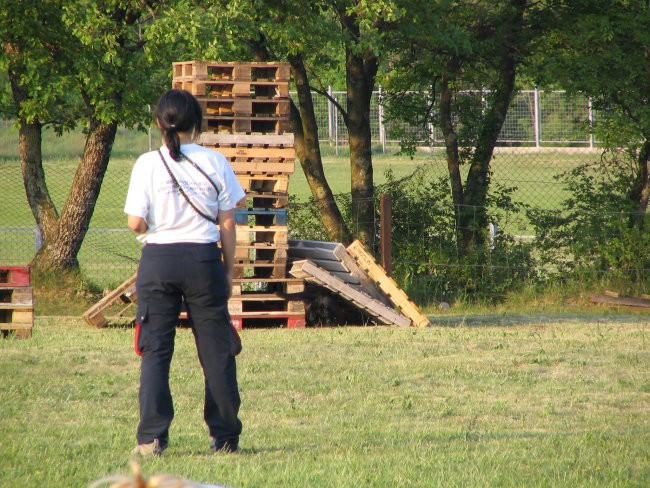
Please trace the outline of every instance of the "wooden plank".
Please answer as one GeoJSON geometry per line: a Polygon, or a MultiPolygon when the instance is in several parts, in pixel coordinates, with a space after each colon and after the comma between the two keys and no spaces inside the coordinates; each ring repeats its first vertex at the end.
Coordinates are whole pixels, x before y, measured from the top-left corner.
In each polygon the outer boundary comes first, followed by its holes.
{"type": "Polygon", "coordinates": [[[277,159],[294,160],[296,156],[295,149],[291,147],[282,148],[274,147],[257,147],[259,146],[248,147],[238,146],[234,147],[223,146],[211,148],[229,158],[243,158],[266,159],[272,158],[277,159]]]}
{"type": "Polygon", "coordinates": [[[197,143],[209,146],[236,146],[287,147],[294,147],[294,133],[259,135],[231,134],[200,133],[197,143]]]}
{"type": "Polygon", "coordinates": [[[610,305],[625,306],[646,309],[650,309],[650,299],[632,297],[614,296],[606,294],[595,294],[590,296],[593,303],[607,304],[610,305]]]}
{"type": "Polygon", "coordinates": [[[401,309],[402,313],[411,319],[416,326],[421,327],[429,325],[429,319],[421,313],[418,308],[399,287],[393,279],[386,275],[385,271],[375,261],[373,256],[368,253],[361,243],[357,240],[348,246],[347,250],[356,261],[360,268],[364,270],[372,280],[376,283],[395,305],[401,309]]]}
{"type": "Polygon", "coordinates": [[[383,323],[388,324],[394,324],[403,327],[408,327],[412,322],[406,317],[332,275],[308,260],[304,260],[295,262],[290,270],[290,274],[316,283],[329,289],[345,298],[383,323]]]}

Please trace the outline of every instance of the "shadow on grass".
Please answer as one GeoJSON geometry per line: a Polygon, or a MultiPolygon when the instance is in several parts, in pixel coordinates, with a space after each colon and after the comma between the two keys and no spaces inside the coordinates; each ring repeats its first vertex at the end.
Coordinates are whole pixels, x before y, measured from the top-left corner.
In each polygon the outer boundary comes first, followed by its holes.
{"type": "Polygon", "coordinates": [[[448,327],[465,326],[504,326],[527,325],[539,325],[565,323],[586,323],[603,324],[626,323],[650,323],[650,314],[598,314],[576,313],[541,314],[525,314],[509,313],[507,314],[476,314],[441,316],[429,316],[431,326],[444,326],[448,327]]]}

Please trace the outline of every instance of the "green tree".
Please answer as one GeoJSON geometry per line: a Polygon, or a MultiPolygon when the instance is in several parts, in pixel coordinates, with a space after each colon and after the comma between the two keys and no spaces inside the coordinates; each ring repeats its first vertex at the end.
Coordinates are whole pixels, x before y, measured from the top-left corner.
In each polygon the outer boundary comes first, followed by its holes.
{"type": "MultiPolygon", "coordinates": [[[[617,171],[617,176],[623,180],[628,209],[632,209],[632,216],[629,221],[631,227],[643,229],[650,193],[649,163],[650,159],[650,55],[650,5],[647,1],[627,0],[577,0],[561,4],[555,11],[555,29],[544,40],[544,46],[534,64],[534,73],[540,83],[556,83],[572,92],[590,96],[597,115],[592,125],[598,140],[602,142],[609,159],[618,160],[620,170],[626,166],[625,161],[629,162],[629,170],[617,171]]],[[[602,171],[608,171],[603,164],[602,171]]]]}
{"type": "Polygon", "coordinates": [[[233,2],[213,2],[213,14],[222,16],[220,22],[215,24],[215,36],[223,36],[232,44],[239,43],[250,51],[250,58],[285,60],[290,62],[298,93],[297,106],[292,112],[295,123],[297,153],[329,235],[337,240],[348,241],[351,236],[341,216],[325,177],[318,143],[317,126],[311,95],[311,88],[328,97],[325,86],[331,73],[341,73],[345,78],[347,101],[345,106],[332,99],[346,124],[350,150],[352,209],[352,226],[356,237],[367,243],[374,241],[374,189],[371,144],[370,115],[370,102],[384,50],[382,43],[385,34],[397,17],[392,1],[342,0],[332,1],[302,2],[294,0],[258,0],[253,2],[240,0],[233,2]],[[224,24],[224,15],[231,21],[224,24]]]}
{"type": "Polygon", "coordinates": [[[9,76],[11,99],[7,112],[15,116],[19,130],[21,164],[28,201],[37,224],[43,236],[43,246],[31,263],[38,269],[53,270],[78,268],[77,256],[89,224],[108,163],[118,124],[128,127],[140,126],[150,119],[147,107],[161,87],[152,85],[151,80],[164,51],[155,50],[157,60],[148,49],[146,31],[165,2],[107,0],[99,2],[87,0],[54,0],[45,2],[30,0],[2,0],[0,5],[2,48],[0,63],[9,76]],[[85,146],[67,198],[59,213],[49,195],[42,164],[41,145],[41,130],[47,123],[60,131],[82,126],[86,134],[85,146]]]}
{"type": "MultiPolygon", "coordinates": [[[[535,48],[536,41],[545,31],[548,9],[546,2],[518,0],[477,1],[473,2],[411,0],[397,2],[410,22],[400,22],[391,36],[391,70],[388,79],[389,90],[395,93],[388,99],[388,114],[390,118],[401,119],[420,127],[436,126],[442,130],[457,229],[458,247],[466,252],[485,243],[488,220],[487,202],[491,176],[490,166],[495,145],[516,89],[517,76],[535,48]],[[468,167],[464,182],[461,170],[464,165],[468,167]]],[[[414,142],[406,140],[406,146],[412,149],[414,142]]]]}

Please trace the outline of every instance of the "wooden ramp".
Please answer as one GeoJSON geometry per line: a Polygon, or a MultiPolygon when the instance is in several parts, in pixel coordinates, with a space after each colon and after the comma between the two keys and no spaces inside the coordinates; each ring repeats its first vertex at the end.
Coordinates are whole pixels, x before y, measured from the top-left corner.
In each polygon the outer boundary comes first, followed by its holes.
{"type": "Polygon", "coordinates": [[[320,268],[328,272],[345,283],[363,292],[378,301],[386,305],[391,303],[384,294],[358,265],[341,243],[304,240],[293,240],[289,239],[289,261],[295,261],[308,259],[320,268]]]}
{"type": "Polygon", "coordinates": [[[411,301],[404,291],[400,289],[396,282],[388,276],[382,267],[376,263],[373,257],[364,247],[359,241],[355,241],[346,248],[350,254],[356,261],[360,268],[366,272],[370,279],[374,281],[389,298],[393,304],[399,308],[403,314],[410,318],[415,326],[422,327],[429,325],[429,319],[421,313],[417,306],[411,301]]]}
{"type": "Polygon", "coordinates": [[[411,323],[410,319],[382,303],[374,299],[362,291],[352,286],[336,276],[319,267],[309,260],[295,261],[290,270],[291,275],[316,283],[334,292],[339,294],[370,315],[374,317],[380,322],[386,324],[394,324],[403,327],[408,327],[411,323]]]}
{"type": "MultiPolygon", "coordinates": [[[[337,293],[350,301],[356,306],[379,318],[376,313],[370,313],[362,302],[357,303],[349,294],[353,291],[358,292],[390,309],[396,307],[395,313],[406,318],[414,325],[420,327],[429,325],[429,320],[397,285],[375,261],[373,257],[367,252],[360,242],[356,241],[346,248],[341,243],[315,241],[289,240],[289,261],[297,264],[304,260],[310,261],[317,269],[317,276],[312,276],[311,282],[316,282],[317,277],[322,281],[321,285],[337,293]],[[325,284],[325,276],[333,278],[330,283],[325,284]],[[346,285],[345,292],[338,281],[346,285]],[[336,285],[336,289],[331,288],[336,285]]],[[[296,272],[303,272],[302,268],[296,268],[296,272]]],[[[314,270],[312,266],[308,265],[308,270],[314,270]]],[[[294,268],[289,271],[293,274],[294,268]]]]}

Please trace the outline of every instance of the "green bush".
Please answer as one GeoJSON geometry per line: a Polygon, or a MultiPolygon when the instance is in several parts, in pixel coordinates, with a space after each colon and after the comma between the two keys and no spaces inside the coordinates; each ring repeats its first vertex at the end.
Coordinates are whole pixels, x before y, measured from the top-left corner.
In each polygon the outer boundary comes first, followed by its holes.
{"type": "MultiPolygon", "coordinates": [[[[534,264],[528,244],[516,241],[513,237],[499,232],[483,247],[476,247],[469,252],[459,249],[456,237],[457,225],[448,181],[446,177],[433,176],[433,169],[428,166],[421,166],[410,175],[397,180],[389,170],[386,174],[386,183],[376,188],[377,208],[376,222],[379,222],[379,199],[382,194],[390,194],[392,201],[392,225],[393,277],[414,301],[422,305],[428,305],[442,301],[452,302],[458,299],[473,302],[482,301],[493,302],[502,300],[509,291],[534,278],[534,264]]],[[[299,239],[327,240],[313,199],[309,204],[292,204],[289,214],[291,237],[299,239]]],[[[520,211],[511,198],[512,190],[495,185],[488,200],[490,205],[489,214],[494,216],[505,208],[512,213],[520,211]]],[[[346,222],[350,225],[350,194],[337,196],[337,202],[346,222]]],[[[377,229],[376,244],[381,230],[377,229]]]]}
{"type": "Polygon", "coordinates": [[[650,234],[647,229],[650,224],[650,220],[645,212],[640,213],[637,204],[629,196],[631,184],[634,178],[634,161],[620,152],[607,153],[598,161],[582,165],[557,177],[565,183],[572,196],[563,202],[561,210],[556,212],[529,210],[529,216],[536,230],[535,246],[542,260],[553,273],[567,279],[577,279],[587,283],[617,283],[625,288],[642,290],[647,279],[647,271],[650,267],[650,234]]]}

